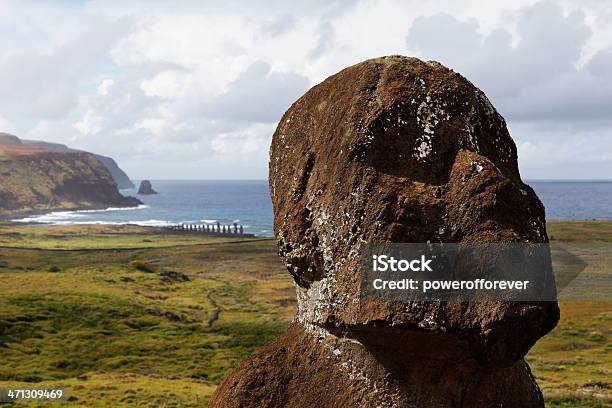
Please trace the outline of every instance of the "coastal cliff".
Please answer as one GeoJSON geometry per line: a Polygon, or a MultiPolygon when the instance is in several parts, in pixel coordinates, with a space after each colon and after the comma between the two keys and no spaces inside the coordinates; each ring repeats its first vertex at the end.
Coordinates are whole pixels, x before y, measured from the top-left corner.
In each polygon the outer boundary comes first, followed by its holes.
{"type": "Polygon", "coordinates": [[[134,189],[135,187],[134,183],[130,179],[126,173],[121,169],[113,158],[108,157],[96,154],[94,154],[97,159],[104,165],[111,174],[117,185],[119,189],[134,189]]]}
{"type": "Polygon", "coordinates": [[[138,199],[121,195],[111,173],[95,155],[87,152],[70,149],[62,145],[48,144],[44,142],[25,142],[12,135],[0,133],[0,216],[4,217],[27,213],[35,213],[56,210],[97,209],[111,207],[129,207],[141,204],[138,199]]]}
{"type": "MultiPolygon", "coordinates": [[[[119,189],[134,189],[135,186],[128,176],[119,166],[113,158],[91,153],[108,169],[119,189]]],[[[46,151],[63,152],[76,152],[79,150],[72,149],[63,144],[31,140],[21,140],[12,135],[6,134],[0,134],[0,145],[2,142],[2,135],[5,135],[5,140],[11,140],[14,142],[15,138],[22,143],[20,144],[34,146],[46,151]]]]}

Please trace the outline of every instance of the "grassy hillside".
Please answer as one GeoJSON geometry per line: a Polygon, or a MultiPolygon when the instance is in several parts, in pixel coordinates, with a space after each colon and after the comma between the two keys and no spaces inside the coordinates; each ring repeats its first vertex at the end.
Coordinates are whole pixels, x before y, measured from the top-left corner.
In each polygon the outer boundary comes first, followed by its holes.
{"type": "Polygon", "coordinates": [[[0,161],[7,160],[9,159],[9,157],[7,153],[3,150],[1,146],[0,147],[0,161]]]}
{"type": "MultiPolygon", "coordinates": [[[[0,386],[66,386],[72,401],[57,406],[156,406],[179,407],[204,405],[227,371],[256,348],[283,332],[294,312],[293,284],[277,256],[273,240],[220,240],[194,235],[159,233],[141,227],[22,227],[0,226],[0,362],[0,386]]],[[[561,303],[562,318],[558,328],[539,342],[528,356],[533,372],[545,393],[549,407],[603,407],[612,400],[610,377],[611,369],[612,302],[565,302],[561,303]]],[[[552,223],[548,232],[555,237],[554,245],[591,242],[611,242],[612,231],[609,223],[552,223]]],[[[592,264],[590,273],[600,274],[604,266],[592,264]]]]}
{"type": "Polygon", "coordinates": [[[194,235],[142,235],[139,228],[124,231],[114,228],[110,231],[120,245],[144,248],[118,251],[88,250],[98,242],[108,250],[107,236],[92,234],[92,241],[82,240],[83,248],[74,251],[77,238],[66,238],[66,228],[39,228],[37,232],[24,228],[24,236],[14,228],[0,229],[0,241],[15,246],[24,241],[28,247],[37,245],[69,249],[54,251],[6,248],[0,249],[0,348],[0,385],[61,385],[69,387],[74,405],[105,406],[135,405],[199,406],[206,401],[227,370],[253,350],[281,333],[292,315],[293,287],[275,254],[274,243],[270,240],[232,243],[194,235]],[[153,244],[159,248],[145,248],[153,244]]]}

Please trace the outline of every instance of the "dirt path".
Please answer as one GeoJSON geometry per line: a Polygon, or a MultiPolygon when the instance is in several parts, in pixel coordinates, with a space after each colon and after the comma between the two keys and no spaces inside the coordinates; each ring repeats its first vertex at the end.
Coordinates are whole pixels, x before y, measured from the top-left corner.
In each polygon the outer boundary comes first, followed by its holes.
{"type": "Polygon", "coordinates": [[[218,320],[221,310],[219,306],[215,300],[213,299],[212,295],[216,290],[216,288],[211,288],[213,289],[210,289],[206,296],[213,307],[212,315],[211,316],[208,320],[207,325],[209,328],[213,326],[214,322],[218,320]]]}

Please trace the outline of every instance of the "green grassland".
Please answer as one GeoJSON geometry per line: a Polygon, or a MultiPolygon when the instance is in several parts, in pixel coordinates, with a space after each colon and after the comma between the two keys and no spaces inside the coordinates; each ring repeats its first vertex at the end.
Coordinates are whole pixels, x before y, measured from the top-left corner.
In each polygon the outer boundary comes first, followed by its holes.
{"type": "Polygon", "coordinates": [[[526,358],[547,399],[547,405],[553,407],[597,407],[612,406],[612,302],[610,296],[612,289],[612,222],[583,221],[577,222],[549,222],[547,228],[551,243],[553,262],[559,288],[561,319],[557,327],[535,345],[526,358]]]}
{"type": "Polygon", "coordinates": [[[23,234],[16,235],[21,228],[0,229],[0,238],[5,246],[25,245],[28,249],[0,247],[0,386],[66,386],[74,406],[203,406],[229,368],[284,330],[293,313],[293,287],[275,253],[273,240],[251,240],[231,243],[195,235],[139,235],[141,231],[121,231],[119,227],[108,229],[114,236],[120,246],[143,248],[108,250],[108,238],[103,235],[65,237],[66,228],[41,228],[23,227],[23,234]],[[55,250],[30,249],[37,245],[55,250]]]}
{"type": "Polygon", "coordinates": [[[223,237],[189,234],[173,233],[169,231],[132,225],[123,225],[111,227],[96,225],[68,226],[59,226],[51,228],[42,228],[38,226],[28,225],[24,226],[4,226],[0,235],[0,247],[20,248],[85,250],[98,249],[103,250],[153,248],[202,244],[221,244],[227,242],[241,241],[242,238],[229,236],[223,237]]]}
{"type": "MultiPolygon", "coordinates": [[[[17,226],[0,226],[0,386],[42,387],[61,386],[68,388],[70,401],[56,406],[156,406],[177,407],[204,406],[227,371],[256,348],[282,333],[293,315],[295,301],[292,281],[276,255],[275,242],[269,239],[221,239],[192,234],[174,234],[133,226],[95,226],[61,227],[17,226]]],[[[601,301],[561,301],[562,318],[558,327],[535,346],[527,357],[550,407],[608,407],[612,398],[611,367],[612,303],[601,301]]],[[[555,266],[565,274],[564,286],[569,293],[576,293],[572,283],[585,274],[595,278],[600,286],[606,279],[602,264],[588,251],[595,245],[612,252],[612,223],[585,222],[581,223],[550,223],[549,230],[554,246],[586,260],[578,277],[572,275],[572,258],[557,260],[555,266]]]]}
{"type": "Polygon", "coordinates": [[[220,237],[194,234],[174,233],[165,230],[129,225],[108,226],[96,225],[66,226],[55,226],[51,228],[44,228],[34,225],[17,226],[6,223],[0,230],[0,247],[70,250],[111,249],[129,249],[152,248],[199,244],[231,242],[241,240],[241,237],[220,237]]]}

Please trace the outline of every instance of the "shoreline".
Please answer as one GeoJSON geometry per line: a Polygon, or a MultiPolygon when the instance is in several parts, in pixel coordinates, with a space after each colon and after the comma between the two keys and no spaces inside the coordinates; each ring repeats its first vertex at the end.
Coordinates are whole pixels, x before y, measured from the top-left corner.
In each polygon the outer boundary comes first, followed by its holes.
{"type": "MultiPolygon", "coordinates": [[[[182,225],[213,225],[218,224],[217,220],[200,220],[199,224],[192,221],[174,221],[166,219],[120,220],[115,222],[113,219],[107,220],[96,218],[83,221],[74,221],[78,213],[100,213],[137,210],[150,208],[149,205],[143,203],[136,206],[124,207],[103,206],[87,207],[82,207],[71,209],[60,209],[38,210],[7,214],[0,213],[0,226],[61,226],[65,227],[70,226],[120,226],[129,226],[149,228],[155,229],[161,231],[166,231],[182,225]],[[70,217],[66,221],[52,217],[55,216],[67,215],[70,217]]],[[[268,237],[268,235],[249,232],[245,232],[242,234],[246,236],[263,237],[268,237]]],[[[211,235],[218,235],[214,232],[207,232],[194,229],[192,233],[201,233],[211,235]]],[[[186,229],[183,233],[190,233],[186,229]]],[[[222,225],[230,225],[228,222],[222,225]]]]}
{"type": "Polygon", "coordinates": [[[114,206],[110,205],[98,206],[96,205],[71,208],[59,207],[47,209],[20,211],[5,213],[4,210],[0,210],[0,222],[8,221],[15,222],[14,220],[18,218],[26,218],[34,216],[47,215],[54,213],[63,212],[93,211],[101,211],[111,209],[136,209],[141,206],[146,205],[142,203],[134,206],[114,206]]]}
{"type": "MultiPolygon", "coordinates": [[[[131,206],[94,205],[69,208],[58,207],[25,211],[19,211],[7,213],[0,210],[0,227],[70,227],[74,227],[76,232],[80,227],[86,228],[93,226],[111,229],[119,227],[138,227],[150,232],[143,232],[143,234],[152,233],[166,232],[169,227],[182,224],[189,224],[189,222],[181,221],[173,222],[162,218],[153,220],[145,219],[141,220],[135,219],[125,220],[125,218],[114,221],[111,214],[109,221],[104,217],[91,219],[78,221],[78,216],[70,217],[65,221],[58,219],[42,220],[30,218],[49,216],[60,213],[98,212],[113,211],[126,211],[149,208],[145,203],[131,206]]],[[[561,223],[612,223],[612,218],[595,218],[569,219],[550,219],[546,221],[546,225],[555,225],[561,223]]],[[[259,233],[248,233],[259,238],[271,238],[272,234],[265,232],[259,233]]],[[[549,231],[549,241],[555,240],[555,234],[549,231]]]]}

